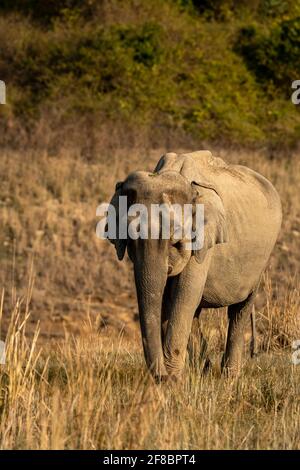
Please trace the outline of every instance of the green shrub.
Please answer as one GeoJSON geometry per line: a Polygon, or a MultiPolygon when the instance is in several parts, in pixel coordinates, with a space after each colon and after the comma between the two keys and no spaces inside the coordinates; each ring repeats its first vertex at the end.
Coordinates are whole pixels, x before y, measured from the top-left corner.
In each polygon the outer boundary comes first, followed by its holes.
{"type": "Polygon", "coordinates": [[[240,19],[241,17],[249,18],[249,16],[259,21],[265,21],[269,19],[283,18],[292,18],[300,14],[300,7],[299,2],[292,0],[252,0],[250,3],[249,0],[241,0],[237,1],[233,0],[177,0],[180,4],[189,9],[193,6],[193,9],[201,15],[210,20],[227,21],[233,18],[240,19]]]}
{"type": "Polygon", "coordinates": [[[10,63],[10,75],[15,71],[23,71],[13,75],[18,86],[25,92],[20,102],[16,103],[16,112],[27,112],[26,103],[29,108],[36,107],[45,100],[58,98],[60,94],[66,95],[71,94],[76,97],[80,106],[84,105],[82,98],[88,93],[94,97],[95,102],[104,98],[108,94],[118,93],[120,98],[124,95],[135,96],[143,85],[144,81],[150,84],[151,75],[155,75],[155,68],[159,65],[164,52],[160,44],[163,42],[163,31],[159,26],[152,23],[147,23],[138,28],[134,28],[127,26],[112,27],[108,29],[101,27],[84,34],[77,31],[71,32],[63,38],[49,34],[40,34],[37,40],[29,41],[18,54],[13,53],[7,59],[10,63]]]}
{"type": "Polygon", "coordinates": [[[284,21],[272,28],[270,32],[265,32],[256,26],[251,26],[241,29],[238,39],[236,49],[244,58],[249,68],[255,75],[259,82],[269,89],[274,87],[286,96],[290,95],[291,84],[293,80],[299,79],[300,75],[300,16],[295,19],[284,21]]]}
{"type": "MultiPolygon", "coordinates": [[[[89,122],[100,122],[104,120],[123,122],[135,129],[149,129],[153,132],[183,131],[202,139],[261,144],[271,141],[295,142],[299,138],[300,118],[298,111],[289,99],[291,80],[299,78],[299,18],[281,19],[272,15],[263,26],[258,21],[260,6],[270,0],[257,1],[253,11],[243,2],[238,6],[248,11],[253,24],[235,16],[235,10],[230,9],[230,1],[200,2],[206,12],[212,7],[228,8],[231,13],[221,21],[213,16],[195,14],[195,0],[193,10],[189,0],[168,0],[164,2],[136,0],[100,2],[106,9],[106,15],[98,17],[96,1],[61,0],[51,7],[52,3],[25,0],[21,12],[43,17],[42,8],[49,8],[48,23],[41,24],[21,15],[10,14],[0,15],[0,65],[1,79],[7,82],[7,103],[0,121],[17,119],[27,128],[45,112],[71,122],[85,116],[89,122]]],[[[52,127],[61,125],[51,120],[52,127]]]]}
{"type": "Polygon", "coordinates": [[[67,16],[75,12],[82,15],[87,18],[91,18],[97,5],[97,0],[19,0],[1,0],[0,11],[7,12],[16,12],[21,13],[34,19],[43,24],[49,25],[57,18],[67,16]]]}

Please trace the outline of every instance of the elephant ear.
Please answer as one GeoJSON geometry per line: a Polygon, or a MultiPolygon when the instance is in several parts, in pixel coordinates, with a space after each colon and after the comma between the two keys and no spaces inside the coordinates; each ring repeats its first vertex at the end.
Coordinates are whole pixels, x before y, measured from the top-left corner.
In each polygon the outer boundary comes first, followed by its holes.
{"type": "Polygon", "coordinates": [[[164,171],[177,171],[179,172],[182,166],[182,159],[180,156],[173,152],[168,152],[161,157],[156,166],[154,170],[154,173],[156,173],[164,171]]]}
{"type": "Polygon", "coordinates": [[[127,239],[120,239],[119,236],[120,212],[119,214],[119,197],[122,196],[122,190],[123,184],[122,182],[118,182],[115,188],[115,192],[110,202],[111,205],[115,208],[116,214],[116,238],[109,238],[109,240],[115,247],[117,254],[119,260],[122,260],[124,257],[127,245],[127,239]]]}
{"type": "Polygon", "coordinates": [[[192,186],[196,194],[193,201],[193,204],[204,204],[204,243],[202,248],[193,252],[196,259],[200,264],[203,260],[207,251],[215,245],[228,242],[228,236],[225,209],[221,198],[217,191],[212,184],[192,181],[192,186]]]}

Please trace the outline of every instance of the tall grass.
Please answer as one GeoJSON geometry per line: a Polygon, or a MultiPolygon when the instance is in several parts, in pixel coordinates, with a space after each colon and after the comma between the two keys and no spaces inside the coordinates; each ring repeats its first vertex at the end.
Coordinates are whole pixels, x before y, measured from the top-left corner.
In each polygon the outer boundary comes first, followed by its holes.
{"type": "MultiPolygon", "coordinates": [[[[6,342],[6,364],[0,368],[0,449],[145,449],[299,449],[300,417],[299,389],[300,385],[300,366],[292,365],[290,349],[283,351],[273,347],[276,337],[274,325],[281,331],[285,331],[286,320],[268,303],[268,320],[272,326],[265,332],[269,344],[268,353],[262,352],[257,359],[249,360],[245,354],[245,363],[241,375],[235,379],[221,376],[215,362],[221,358],[213,337],[209,337],[209,353],[215,365],[208,374],[202,375],[198,369],[190,369],[187,363],[181,382],[156,386],[146,371],[140,348],[127,342],[121,335],[117,341],[108,343],[88,312],[81,328],[81,334],[76,336],[66,333],[62,341],[39,343],[39,325],[29,341],[25,330],[30,319],[29,297],[17,301],[12,312],[6,342]]],[[[294,297],[287,296],[286,311],[287,319],[294,316],[294,297]]],[[[290,340],[295,338],[300,331],[290,328],[290,340]]],[[[220,323],[219,334],[224,337],[226,324],[220,323]]],[[[270,289],[266,294],[269,302],[273,293],[270,289]]]]}

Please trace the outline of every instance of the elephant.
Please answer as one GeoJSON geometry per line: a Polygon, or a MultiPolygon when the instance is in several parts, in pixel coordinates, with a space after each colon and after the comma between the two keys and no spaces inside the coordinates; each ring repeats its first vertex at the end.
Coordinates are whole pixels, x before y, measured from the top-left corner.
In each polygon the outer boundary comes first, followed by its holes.
{"type": "Polygon", "coordinates": [[[124,182],[118,182],[111,203],[116,209],[118,222],[119,196],[127,196],[129,207],[136,202],[148,206],[165,202],[175,204],[204,204],[204,238],[201,248],[187,247],[185,239],[173,239],[172,233],[168,239],[136,238],[107,237],[115,246],[119,260],[123,259],[126,250],[133,264],[143,347],[147,366],[153,377],[159,382],[179,378],[184,368],[188,344],[194,317],[198,317],[202,309],[228,307],[228,327],[226,345],[221,364],[222,371],[235,375],[241,370],[244,345],[244,331],[250,316],[259,283],[279,234],[282,220],[282,212],[280,198],[274,187],[265,177],[245,166],[226,163],[223,159],[213,156],[210,151],[201,150],[182,154],[170,152],[161,157],[153,172],[137,171],[130,174],[124,182]]]}

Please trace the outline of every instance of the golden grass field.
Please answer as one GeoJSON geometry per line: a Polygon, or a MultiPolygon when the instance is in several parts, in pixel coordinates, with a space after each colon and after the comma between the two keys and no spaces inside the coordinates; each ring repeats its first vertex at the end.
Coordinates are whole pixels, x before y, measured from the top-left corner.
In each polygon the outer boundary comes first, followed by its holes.
{"type": "Polygon", "coordinates": [[[132,271],[129,260],[119,264],[110,243],[95,238],[96,208],[100,202],[108,201],[116,182],[133,169],[152,169],[165,148],[146,150],[140,144],[131,151],[118,148],[99,149],[97,157],[84,161],[77,152],[66,149],[57,153],[43,150],[1,150],[0,171],[3,178],[0,190],[0,214],[2,225],[0,236],[1,287],[3,291],[1,306],[2,327],[0,336],[7,343],[6,366],[0,366],[0,449],[300,449],[300,367],[292,364],[291,342],[300,338],[299,292],[300,236],[300,202],[298,192],[300,181],[299,153],[279,155],[258,151],[209,148],[217,155],[230,162],[246,164],[271,180],[281,195],[284,215],[282,231],[261,286],[256,302],[258,329],[259,356],[253,360],[245,350],[245,364],[240,376],[235,379],[220,376],[218,365],[225,342],[227,321],[225,311],[205,311],[200,325],[208,342],[208,354],[214,362],[213,370],[206,375],[187,366],[181,383],[155,386],[147,374],[142,353],[132,271]]]}

